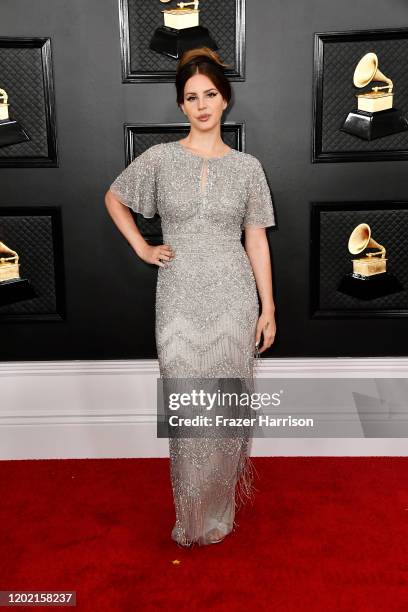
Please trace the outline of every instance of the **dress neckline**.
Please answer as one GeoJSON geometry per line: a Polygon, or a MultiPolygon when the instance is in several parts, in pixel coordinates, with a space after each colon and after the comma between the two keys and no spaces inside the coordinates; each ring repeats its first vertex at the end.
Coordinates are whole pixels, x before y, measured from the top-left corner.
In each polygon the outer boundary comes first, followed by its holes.
{"type": "Polygon", "coordinates": [[[209,160],[218,160],[223,159],[231,155],[235,152],[235,149],[231,148],[228,152],[221,156],[219,156],[209,157],[198,154],[191,151],[187,148],[178,140],[174,142],[182,149],[182,150],[186,152],[186,153],[199,158],[209,160]]]}

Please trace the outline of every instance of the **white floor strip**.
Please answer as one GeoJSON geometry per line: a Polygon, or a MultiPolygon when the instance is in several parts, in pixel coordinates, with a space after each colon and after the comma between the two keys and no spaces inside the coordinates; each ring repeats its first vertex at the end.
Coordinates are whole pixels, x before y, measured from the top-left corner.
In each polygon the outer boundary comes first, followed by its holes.
{"type": "MultiPolygon", "coordinates": [[[[73,360],[67,361],[0,362],[0,459],[57,458],[168,457],[168,440],[156,438],[156,381],[159,376],[157,360],[138,360],[92,361],[73,360]]],[[[408,378],[408,358],[383,357],[379,358],[303,358],[263,359],[257,374],[263,378],[320,378],[324,377],[387,378],[408,378]]],[[[406,438],[255,438],[252,442],[251,456],[407,456],[406,438]]]]}

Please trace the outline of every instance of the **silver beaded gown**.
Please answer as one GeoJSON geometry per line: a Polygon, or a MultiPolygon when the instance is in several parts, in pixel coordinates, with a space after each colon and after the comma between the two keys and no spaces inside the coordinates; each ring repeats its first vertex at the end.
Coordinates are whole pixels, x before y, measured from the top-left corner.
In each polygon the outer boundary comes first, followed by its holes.
{"type": "MultiPolygon", "coordinates": [[[[251,264],[241,241],[242,230],[248,225],[263,227],[275,225],[273,203],[262,165],[253,155],[232,149],[223,156],[208,158],[192,152],[178,141],[152,145],[136,158],[111,184],[110,189],[122,203],[147,218],[160,214],[163,234],[163,243],[171,245],[176,256],[163,267],[158,267],[155,330],[160,373],[161,378],[235,378],[253,379],[253,372],[256,326],[259,315],[259,306],[255,280],[251,264]]],[[[170,472],[176,518],[171,537],[182,546],[209,544],[215,529],[224,536],[237,526],[235,515],[241,504],[252,497],[254,468],[248,452],[249,435],[239,437],[169,438],[170,472]]]]}

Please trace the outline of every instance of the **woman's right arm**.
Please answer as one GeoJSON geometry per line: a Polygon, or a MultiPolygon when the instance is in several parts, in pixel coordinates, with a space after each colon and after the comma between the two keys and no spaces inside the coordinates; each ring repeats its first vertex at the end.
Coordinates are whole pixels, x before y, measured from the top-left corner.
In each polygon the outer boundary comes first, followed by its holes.
{"type": "Polygon", "coordinates": [[[161,260],[168,261],[175,257],[170,246],[165,244],[154,246],[148,244],[141,234],[134,220],[129,207],[125,205],[115,196],[111,190],[108,190],[105,195],[105,204],[109,214],[116,226],[140,258],[145,262],[157,265],[161,267],[167,267],[161,260]]]}

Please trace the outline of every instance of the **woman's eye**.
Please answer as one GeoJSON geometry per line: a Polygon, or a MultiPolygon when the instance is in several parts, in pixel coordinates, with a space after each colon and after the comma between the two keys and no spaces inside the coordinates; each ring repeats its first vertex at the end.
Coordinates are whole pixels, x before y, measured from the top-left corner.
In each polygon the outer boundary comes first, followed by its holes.
{"type": "MultiPolygon", "coordinates": [[[[208,95],[211,97],[213,97],[217,95],[217,92],[210,92],[208,95]]],[[[194,100],[195,98],[195,96],[191,96],[193,97],[189,97],[188,96],[187,101],[189,101],[189,102],[194,100]]]]}

